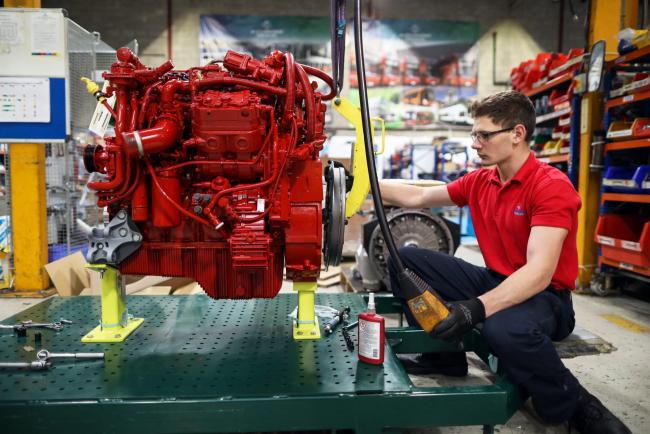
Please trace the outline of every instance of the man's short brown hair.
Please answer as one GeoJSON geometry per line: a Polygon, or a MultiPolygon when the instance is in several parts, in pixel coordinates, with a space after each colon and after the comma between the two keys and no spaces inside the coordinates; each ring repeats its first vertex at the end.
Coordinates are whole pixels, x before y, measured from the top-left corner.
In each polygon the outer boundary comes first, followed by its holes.
{"type": "Polygon", "coordinates": [[[535,109],[530,99],[518,91],[511,90],[494,94],[472,104],[470,111],[473,118],[484,117],[490,118],[494,123],[506,128],[513,127],[518,124],[522,124],[526,129],[526,141],[530,140],[533,134],[536,122],[535,109]]]}

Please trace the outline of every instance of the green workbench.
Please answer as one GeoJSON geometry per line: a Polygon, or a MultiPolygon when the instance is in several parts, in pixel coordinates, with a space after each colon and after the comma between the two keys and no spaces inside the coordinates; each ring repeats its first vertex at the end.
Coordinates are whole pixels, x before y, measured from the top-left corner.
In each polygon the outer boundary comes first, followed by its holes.
{"type": "MultiPolygon", "coordinates": [[[[45,348],[52,352],[76,352],[105,351],[105,361],[70,361],[59,359],[48,371],[18,371],[0,370],[0,425],[2,433],[54,432],[159,433],[184,433],[327,430],[352,429],[361,433],[379,432],[383,428],[399,428],[456,425],[480,425],[487,433],[497,424],[504,424],[521,405],[523,397],[520,390],[499,376],[495,385],[421,388],[413,386],[394,353],[452,349],[443,344],[432,340],[418,330],[399,328],[387,330],[386,362],[381,367],[358,362],[356,352],[348,351],[340,330],[317,341],[293,341],[289,314],[296,306],[296,295],[282,294],[273,299],[233,300],[213,300],[206,296],[132,296],[128,298],[129,312],[146,320],[124,343],[100,344],[81,343],[80,338],[97,324],[100,311],[99,297],[51,298],[5,321],[7,325],[29,319],[40,322],[54,321],[62,317],[75,322],[60,331],[40,330],[43,342],[35,346],[33,330],[28,330],[27,337],[17,337],[11,330],[0,333],[0,361],[32,361],[38,349],[45,348]]],[[[354,294],[318,294],[315,303],[340,308],[350,305],[354,317],[366,307],[362,296],[354,294]]],[[[494,362],[476,331],[465,339],[465,348],[476,353],[487,362],[494,362]]],[[[400,307],[390,297],[379,297],[377,310],[384,313],[397,311],[400,307]]],[[[350,333],[356,344],[356,329],[350,333]]]]}

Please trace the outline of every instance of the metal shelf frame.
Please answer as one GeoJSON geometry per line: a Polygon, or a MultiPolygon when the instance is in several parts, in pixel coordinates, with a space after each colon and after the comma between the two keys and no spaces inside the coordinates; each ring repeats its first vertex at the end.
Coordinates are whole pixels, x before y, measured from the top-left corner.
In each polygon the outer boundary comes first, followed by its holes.
{"type": "MultiPolygon", "coordinates": [[[[608,62],[604,77],[603,92],[605,97],[604,112],[604,130],[608,131],[611,124],[615,118],[615,108],[631,104],[646,104],[650,109],[650,91],[634,93],[615,98],[608,99],[612,85],[612,81],[617,69],[634,60],[650,60],[650,46],[642,48],[626,54],[608,62]]],[[[637,194],[614,192],[607,192],[601,183],[600,205],[599,214],[612,213],[613,207],[622,203],[633,203],[639,206],[647,206],[650,202],[650,194],[637,194]]],[[[605,169],[612,165],[615,155],[621,152],[646,148],[650,147],[650,139],[631,139],[623,141],[608,141],[604,147],[604,157],[605,169]]],[[[599,249],[599,265],[601,272],[606,272],[640,280],[646,280],[646,272],[638,269],[630,269],[615,261],[602,257],[599,249]]]]}

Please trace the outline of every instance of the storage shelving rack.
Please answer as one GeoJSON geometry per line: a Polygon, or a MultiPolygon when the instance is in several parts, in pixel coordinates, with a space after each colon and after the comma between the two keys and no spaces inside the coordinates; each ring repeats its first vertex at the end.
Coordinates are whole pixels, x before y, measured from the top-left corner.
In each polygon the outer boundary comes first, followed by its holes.
{"type": "MultiPolygon", "coordinates": [[[[591,286],[595,293],[606,292],[615,284],[611,277],[629,279],[642,284],[650,284],[650,181],[649,177],[635,180],[629,173],[642,173],[644,166],[650,165],[650,134],[645,133],[646,128],[629,127],[616,137],[608,137],[603,147],[603,181],[601,185],[601,201],[595,237],[599,247],[598,257],[599,273],[595,276],[591,286]]],[[[650,45],[621,56],[607,63],[604,81],[605,114],[604,119],[604,131],[611,131],[614,123],[622,120],[633,121],[637,124],[650,121],[650,79],[642,74],[650,74],[650,45]],[[627,74],[629,82],[616,77],[620,74],[627,74]],[[618,79],[620,86],[614,87],[618,79]]]]}
{"type": "MultiPolygon", "coordinates": [[[[563,152],[550,155],[542,155],[536,153],[537,158],[541,161],[555,166],[566,172],[573,184],[577,187],[578,150],[580,139],[580,116],[581,100],[580,95],[574,92],[568,102],[568,106],[564,106],[556,110],[541,114],[536,117],[536,130],[534,134],[538,134],[539,130],[561,125],[566,122],[569,126],[568,153],[563,152]]],[[[535,104],[542,98],[548,98],[549,94],[555,90],[568,92],[570,86],[579,70],[564,73],[531,90],[524,92],[535,104]]]]}

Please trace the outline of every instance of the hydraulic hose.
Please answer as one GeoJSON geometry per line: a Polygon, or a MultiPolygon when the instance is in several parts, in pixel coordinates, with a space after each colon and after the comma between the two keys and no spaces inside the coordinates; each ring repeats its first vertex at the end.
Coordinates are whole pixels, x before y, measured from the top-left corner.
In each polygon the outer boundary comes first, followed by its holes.
{"type": "Polygon", "coordinates": [[[369,177],[376,215],[389,252],[397,268],[400,272],[404,272],[404,266],[400,258],[388,225],[380,193],[375,165],[373,139],[371,132],[370,119],[365,74],[365,63],[363,49],[361,14],[360,0],[355,0],[354,35],[356,63],[359,96],[361,109],[362,123],[369,177]]]}
{"type": "Polygon", "coordinates": [[[376,215],[390,255],[397,272],[397,280],[404,297],[403,301],[425,333],[430,333],[435,326],[449,314],[448,310],[443,301],[429,284],[411,270],[406,269],[399,255],[387,222],[380,194],[375,165],[368,102],[365,74],[365,64],[363,50],[362,29],[360,0],[355,0],[355,8],[354,29],[356,64],[364,140],[369,177],[376,215]]]}

